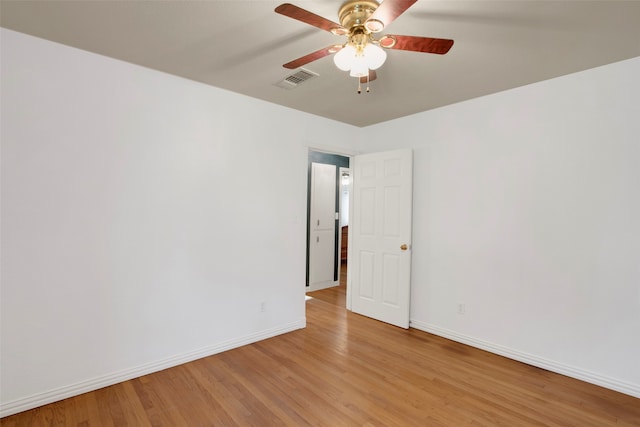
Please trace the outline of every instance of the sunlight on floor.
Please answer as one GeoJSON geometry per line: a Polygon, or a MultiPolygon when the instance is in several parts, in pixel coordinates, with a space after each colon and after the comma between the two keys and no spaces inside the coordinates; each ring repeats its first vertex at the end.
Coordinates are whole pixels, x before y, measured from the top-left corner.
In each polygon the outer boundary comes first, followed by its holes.
{"type": "Polygon", "coordinates": [[[314,298],[308,295],[305,295],[305,301],[307,301],[312,299],[314,298]]]}

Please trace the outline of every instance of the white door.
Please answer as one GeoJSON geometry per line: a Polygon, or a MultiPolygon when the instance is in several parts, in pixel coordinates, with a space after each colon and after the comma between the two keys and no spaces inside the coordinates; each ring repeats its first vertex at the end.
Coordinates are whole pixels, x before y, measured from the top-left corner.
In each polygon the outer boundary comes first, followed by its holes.
{"type": "Polygon", "coordinates": [[[335,211],[336,203],[336,165],[312,163],[311,168],[311,184],[309,248],[309,290],[319,290],[334,285],[335,239],[336,215],[335,211]]]}
{"type": "Polygon", "coordinates": [[[397,150],[386,152],[356,156],[352,167],[353,177],[353,200],[350,244],[352,249],[350,257],[351,290],[350,294],[352,311],[404,328],[409,328],[411,248],[412,199],[412,150],[397,150]]]}

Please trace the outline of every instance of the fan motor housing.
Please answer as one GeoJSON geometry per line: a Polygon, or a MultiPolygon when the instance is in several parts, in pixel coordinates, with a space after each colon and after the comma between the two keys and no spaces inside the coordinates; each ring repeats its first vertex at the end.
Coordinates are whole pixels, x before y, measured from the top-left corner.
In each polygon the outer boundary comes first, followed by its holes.
{"type": "Polygon", "coordinates": [[[339,20],[342,26],[347,29],[351,29],[355,26],[362,26],[369,18],[378,7],[379,5],[378,1],[366,0],[351,0],[353,1],[348,1],[343,4],[339,11],[339,20]]]}

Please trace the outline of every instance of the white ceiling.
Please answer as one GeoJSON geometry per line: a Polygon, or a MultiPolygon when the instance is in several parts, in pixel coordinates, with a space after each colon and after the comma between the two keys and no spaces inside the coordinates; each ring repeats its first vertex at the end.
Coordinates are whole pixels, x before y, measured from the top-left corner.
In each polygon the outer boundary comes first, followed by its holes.
{"type": "MultiPolygon", "coordinates": [[[[0,0],[0,22],[3,27],[173,74],[306,112],[358,126],[365,126],[543,80],[634,57],[640,56],[640,1],[598,1],[460,0],[436,1],[420,0],[381,33],[455,39],[455,44],[445,56],[404,51],[389,50],[387,62],[378,70],[378,79],[371,84],[371,93],[356,94],[357,81],[335,67],[330,56],[311,63],[304,67],[320,75],[289,91],[274,85],[291,74],[282,64],[329,45],[343,42],[343,38],[275,13],[274,8],[283,2],[266,0],[198,1],[118,1],[0,0]]],[[[340,0],[293,0],[294,4],[336,22],[340,0]]]]}

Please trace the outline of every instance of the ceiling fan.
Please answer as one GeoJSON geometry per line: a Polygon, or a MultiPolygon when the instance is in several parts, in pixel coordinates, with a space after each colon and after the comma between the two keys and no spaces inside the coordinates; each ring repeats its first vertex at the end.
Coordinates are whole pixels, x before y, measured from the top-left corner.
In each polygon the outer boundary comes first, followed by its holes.
{"type": "Polygon", "coordinates": [[[385,62],[387,54],[383,49],[393,49],[445,55],[453,45],[454,40],[424,37],[388,34],[376,39],[373,35],[381,32],[418,0],[386,0],[380,3],[374,0],[348,0],[341,7],[338,13],[340,24],[334,22],[289,3],[282,4],[276,8],[275,12],[340,36],[347,36],[348,40],[343,44],[332,45],[303,56],[283,65],[286,69],[294,69],[335,53],[334,62],[339,69],[350,72],[350,76],[359,78],[358,94],[362,91],[360,85],[376,79],[376,70],[385,62]]]}

